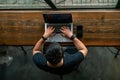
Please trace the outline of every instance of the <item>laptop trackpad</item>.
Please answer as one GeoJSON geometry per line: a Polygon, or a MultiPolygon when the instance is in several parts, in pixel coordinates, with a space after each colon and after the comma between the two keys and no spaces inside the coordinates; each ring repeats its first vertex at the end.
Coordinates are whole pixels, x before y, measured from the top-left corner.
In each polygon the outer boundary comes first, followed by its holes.
{"type": "Polygon", "coordinates": [[[50,37],[45,41],[48,42],[72,42],[72,40],[68,39],[70,38],[64,37],[60,34],[56,34],[55,36],[50,37]]]}

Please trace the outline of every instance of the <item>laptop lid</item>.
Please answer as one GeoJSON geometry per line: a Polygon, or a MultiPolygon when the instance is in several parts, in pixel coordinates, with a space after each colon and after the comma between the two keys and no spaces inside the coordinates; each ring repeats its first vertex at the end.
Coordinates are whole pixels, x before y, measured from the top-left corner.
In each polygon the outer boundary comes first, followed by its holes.
{"type": "Polygon", "coordinates": [[[47,23],[72,23],[72,15],[67,13],[68,14],[64,13],[66,14],[43,14],[43,16],[46,24],[47,23]]]}

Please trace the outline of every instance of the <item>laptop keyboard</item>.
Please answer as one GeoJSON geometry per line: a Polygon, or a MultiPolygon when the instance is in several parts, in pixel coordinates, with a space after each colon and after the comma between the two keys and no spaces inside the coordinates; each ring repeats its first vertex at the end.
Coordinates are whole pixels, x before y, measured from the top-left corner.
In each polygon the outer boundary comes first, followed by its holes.
{"type": "MultiPolygon", "coordinates": [[[[72,42],[72,40],[69,39],[70,39],[61,35],[61,32],[60,29],[61,27],[63,27],[63,26],[68,26],[70,28],[71,31],[73,31],[73,30],[71,30],[71,27],[73,29],[73,25],[71,23],[63,24],[63,23],[62,24],[59,24],[57,23],[57,24],[50,24],[50,23],[46,25],[46,27],[49,27],[49,26],[55,27],[55,33],[56,33],[56,35],[54,35],[54,36],[50,37],[47,39],[47,42],[72,42]]],[[[73,33],[73,32],[72,32],[73,33]]]]}
{"type": "Polygon", "coordinates": [[[49,27],[50,26],[55,28],[55,33],[61,33],[60,28],[64,26],[66,26],[70,28],[71,30],[71,24],[48,24],[47,27],[49,27]]]}

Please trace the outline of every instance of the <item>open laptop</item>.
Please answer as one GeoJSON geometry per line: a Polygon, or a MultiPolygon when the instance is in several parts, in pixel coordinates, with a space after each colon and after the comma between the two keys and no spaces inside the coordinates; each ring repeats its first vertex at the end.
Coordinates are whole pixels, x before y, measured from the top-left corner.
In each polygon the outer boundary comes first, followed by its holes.
{"type": "Polygon", "coordinates": [[[61,31],[59,29],[63,26],[68,26],[72,33],[73,33],[73,26],[72,19],[72,15],[70,14],[64,13],[66,14],[43,14],[43,15],[45,22],[45,30],[48,29],[46,28],[50,26],[55,27],[55,32],[56,34],[55,35],[48,38],[47,41],[48,42],[71,42],[73,41],[68,38],[61,35],[61,31]]]}

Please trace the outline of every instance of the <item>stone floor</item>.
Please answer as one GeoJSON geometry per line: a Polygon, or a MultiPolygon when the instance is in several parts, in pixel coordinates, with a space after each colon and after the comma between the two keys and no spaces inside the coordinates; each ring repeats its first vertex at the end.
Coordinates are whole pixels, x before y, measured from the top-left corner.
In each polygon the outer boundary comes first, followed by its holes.
{"type": "MultiPolygon", "coordinates": [[[[120,55],[118,55],[116,59],[114,58],[115,54],[118,51],[115,48],[111,47],[88,47],[88,50],[89,52],[87,56],[84,61],[80,64],[79,71],[80,72],[76,72],[76,71],[66,75],[64,75],[64,80],[120,80],[120,55]]],[[[8,47],[7,48],[7,52],[6,57],[12,57],[12,61],[8,63],[0,64],[0,80],[60,80],[59,77],[59,76],[45,72],[37,68],[35,64],[33,63],[32,58],[32,46],[24,46],[24,48],[27,53],[26,55],[25,55],[23,50],[18,46],[10,46],[8,47]]]]}

